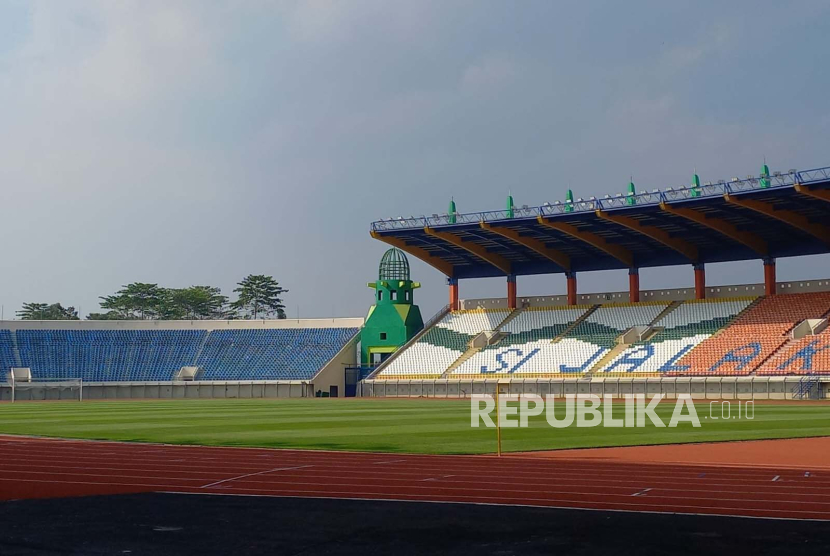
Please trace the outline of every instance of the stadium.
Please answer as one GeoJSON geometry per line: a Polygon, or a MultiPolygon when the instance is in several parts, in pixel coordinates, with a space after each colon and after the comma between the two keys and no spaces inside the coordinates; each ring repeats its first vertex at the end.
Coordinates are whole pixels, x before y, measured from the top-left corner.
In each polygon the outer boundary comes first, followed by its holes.
{"type": "Polygon", "coordinates": [[[0,555],[299,555],[774,554],[827,554],[830,549],[830,183],[827,50],[830,2],[636,2],[291,0],[266,1],[0,0],[0,205],[3,209],[0,271],[0,555]]]}
{"type": "MultiPolygon", "coordinates": [[[[827,443],[830,415],[822,401],[830,395],[830,279],[779,283],[774,270],[790,256],[827,253],[830,231],[823,223],[830,201],[830,168],[771,173],[766,165],[758,176],[701,184],[696,175],[687,188],[584,199],[518,209],[509,197],[506,210],[471,214],[449,212],[428,217],[376,221],[370,236],[391,246],[379,263],[377,280],[369,283],[374,301],[365,319],[134,321],[4,321],[0,327],[0,361],[3,371],[0,442],[4,462],[3,499],[91,500],[92,516],[112,494],[134,512],[144,504],[136,493],[170,496],[189,494],[313,500],[335,514],[356,500],[438,502],[492,506],[625,511],[637,515],[760,517],[812,521],[830,518],[823,496],[827,443]],[[502,397],[536,395],[563,400],[596,394],[612,413],[637,396],[666,399],[655,412],[667,418],[671,399],[689,398],[708,422],[695,428],[548,429],[537,412],[528,429],[469,429],[469,401],[484,395],[502,397]],[[427,263],[447,276],[450,302],[423,324],[407,254],[427,263]],[[707,262],[754,260],[763,283],[707,286],[705,273],[707,262]],[[638,269],[663,265],[688,265],[695,287],[640,291],[638,269]],[[581,294],[577,289],[577,272],[628,267],[628,290],[581,294]],[[536,273],[565,273],[567,292],[522,298],[516,277],[536,273]],[[507,285],[505,298],[461,299],[458,286],[465,279],[502,274],[507,285]],[[572,475],[590,465],[591,479],[572,475]]],[[[424,514],[415,505],[407,519],[424,514]]],[[[481,527],[498,517],[483,516],[481,527]]]]}

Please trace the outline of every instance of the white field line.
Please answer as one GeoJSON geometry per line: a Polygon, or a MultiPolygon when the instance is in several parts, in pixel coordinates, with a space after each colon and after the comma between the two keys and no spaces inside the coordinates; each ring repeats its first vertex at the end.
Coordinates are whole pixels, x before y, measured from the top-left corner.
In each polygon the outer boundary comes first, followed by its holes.
{"type": "Polygon", "coordinates": [[[225,479],[201,486],[200,488],[207,488],[214,487],[221,484],[242,479],[249,477],[257,476],[275,472],[292,470],[312,467],[312,465],[301,465],[303,466],[285,467],[277,468],[253,473],[245,474],[225,479]]]}

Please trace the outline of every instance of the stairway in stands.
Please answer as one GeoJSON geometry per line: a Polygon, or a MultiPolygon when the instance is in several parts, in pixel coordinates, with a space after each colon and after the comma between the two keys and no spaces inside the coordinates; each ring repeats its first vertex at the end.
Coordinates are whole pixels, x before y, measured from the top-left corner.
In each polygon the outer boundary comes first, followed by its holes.
{"type": "Polygon", "coordinates": [[[12,350],[15,360],[16,366],[20,368],[20,367],[24,367],[23,366],[17,339],[16,332],[15,330],[9,330],[10,335],[12,344],[12,350]]]}
{"type": "MultiPolygon", "coordinates": [[[[486,346],[474,347],[471,346],[442,373],[441,378],[446,378],[457,368],[486,346]]],[[[494,330],[498,332],[501,328],[514,319],[522,312],[523,307],[519,307],[510,312],[498,325],[494,330]]]]}
{"type": "Polygon", "coordinates": [[[585,378],[591,378],[596,373],[608,365],[627,349],[631,346],[631,344],[619,343],[609,351],[594,364],[584,375],[585,378]]]}
{"type": "Polygon", "coordinates": [[[798,323],[806,319],[815,318],[827,313],[830,308],[830,292],[815,292],[768,296],[761,298],[747,308],[727,326],[699,345],[680,360],[679,365],[688,366],[689,370],[685,374],[696,375],[715,374],[748,375],[762,365],[789,340],[787,334],[798,323]]]}
{"type": "Polygon", "coordinates": [[[657,317],[648,325],[653,326],[660,322],[662,319],[672,312],[681,305],[684,301],[672,301],[659,315],[658,313],[657,317]]]}
{"type": "Polygon", "coordinates": [[[567,337],[570,332],[584,321],[592,314],[602,306],[598,304],[594,305],[587,310],[576,320],[569,326],[560,334],[555,338],[550,343],[557,343],[567,337]]]}
{"type": "MultiPolygon", "coordinates": [[[[802,321],[794,323],[792,328],[786,333],[790,338],[777,349],[755,366],[751,374],[770,375],[779,374],[777,367],[787,362],[788,358],[792,356],[798,349],[806,347],[809,344],[818,340],[823,342],[830,332],[827,328],[817,334],[809,334],[803,337],[797,339],[792,337],[795,329],[802,321]]],[[[830,310],[816,318],[828,318],[830,315],[830,310]]],[[[810,359],[817,359],[821,360],[823,357],[816,357],[810,359]]],[[[791,372],[799,372],[794,369],[790,369],[791,372]]]]}
{"type": "MultiPolygon", "coordinates": [[[[607,353],[594,365],[585,373],[585,378],[589,378],[610,364],[621,354],[634,344],[628,343],[623,343],[621,339],[625,333],[618,338],[618,344],[607,353]]],[[[648,326],[652,327],[662,319],[681,305],[684,301],[673,301],[650,322],[648,326]]]]}
{"type": "Polygon", "coordinates": [[[194,358],[193,365],[198,366],[200,358],[210,335],[213,330],[208,330],[198,347],[196,354],[194,358]]]}

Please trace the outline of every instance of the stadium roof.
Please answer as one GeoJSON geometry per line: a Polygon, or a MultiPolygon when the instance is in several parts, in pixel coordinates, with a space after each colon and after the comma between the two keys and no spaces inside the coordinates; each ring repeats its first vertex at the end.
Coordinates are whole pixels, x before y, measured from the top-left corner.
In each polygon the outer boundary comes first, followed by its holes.
{"type": "Polygon", "coordinates": [[[389,219],[372,222],[371,235],[426,262],[451,278],[468,278],[539,274],[648,267],[787,257],[830,252],[830,167],[801,171],[791,171],[673,189],[597,199],[589,198],[510,210],[389,219]]]}

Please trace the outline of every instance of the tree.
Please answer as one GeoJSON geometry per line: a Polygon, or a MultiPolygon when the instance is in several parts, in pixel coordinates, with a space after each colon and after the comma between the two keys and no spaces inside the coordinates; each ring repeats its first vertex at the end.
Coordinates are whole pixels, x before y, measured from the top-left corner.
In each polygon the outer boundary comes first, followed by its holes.
{"type": "Polygon", "coordinates": [[[227,297],[221,294],[220,288],[209,286],[194,286],[179,289],[159,287],[158,284],[134,283],[125,286],[113,295],[101,297],[101,308],[108,311],[101,313],[93,313],[88,316],[89,320],[142,319],[172,320],[179,319],[221,319],[227,317],[227,297]]]}
{"type": "Polygon", "coordinates": [[[116,311],[123,319],[148,319],[157,318],[160,312],[166,311],[163,305],[165,294],[165,288],[160,288],[158,284],[140,283],[134,283],[124,286],[114,295],[102,297],[101,308],[116,311]]]}
{"type": "Polygon", "coordinates": [[[105,313],[90,313],[86,316],[88,320],[126,320],[123,316],[116,311],[109,311],[105,313]]]}
{"type": "Polygon", "coordinates": [[[275,315],[279,319],[286,319],[285,309],[280,296],[289,291],[282,288],[273,277],[262,275],[249,275],[240,282],[234,292],[239,294],[237,301],[231,304],[231,307],[244,317],[256,319],[261,315],[275,315]]]}
{"type": "Polygon", "coordinates": [[[180,320],[186,318],[186,313],[183,307],[179,303],[177,292],[182,290],[163,288],[159,288],[157,299],[154,305],[151,309],[149,318],[159,320],[180,320]]]}
{"type": "Polygon", "coordinates": [[[220,319],[226,317],[227,296],[221,295],[221,291],[218,287],[204,286],[192,286],[188,288],[170,290],[173,304],[179,309],[184,317],[192,320],[207,319],[220,319]]]}
{"type": "Polygon", "coordinates": [[[17,317],[23,320],[46,320],[43,318],[49,304],[43,303],[24,303],[21,310],[16,312],[17,317]]]}
{"type": "Polygon", "coordinates": [[[21,310],[16,312],[16,315],[23,320],[79,320],[78,313],[74,307],[68,307],[64,308],[60,303],[46,304],[48,303],[24,303],[21,310]]]}

